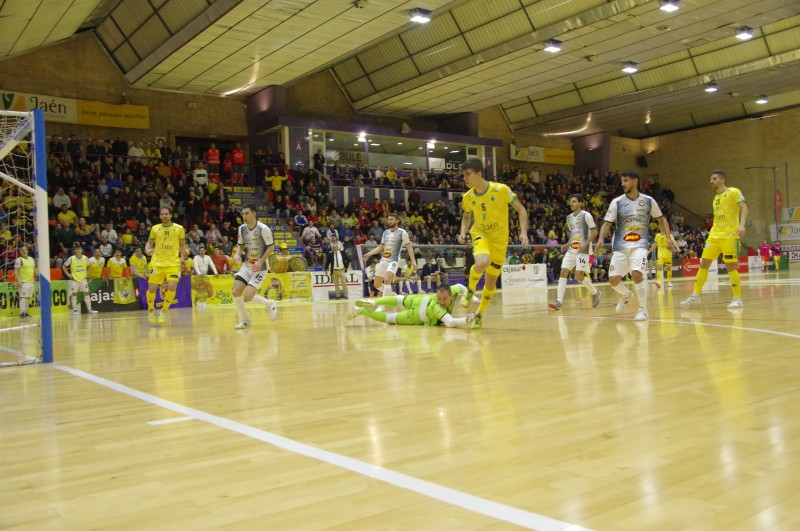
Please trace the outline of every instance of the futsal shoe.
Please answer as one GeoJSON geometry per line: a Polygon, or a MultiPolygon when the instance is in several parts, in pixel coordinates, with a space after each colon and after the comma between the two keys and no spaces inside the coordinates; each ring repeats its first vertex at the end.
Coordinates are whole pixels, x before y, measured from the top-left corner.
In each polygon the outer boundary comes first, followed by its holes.
{"type": "Polygon", "coordinates": [[[595,294],[592,295],[592,307],[595,308],[600,304],[600,302],[602,295],[601,293],[598,289],[595,294]]]}
{"type": "Polygon", "coordinates": [[[625,306],[629,303],[633,296],[632,292],[629,292],[627,296],[621,298],[617,304],[615,308],[616,313],[620,313],[624,310],[625,306]]]}
{"type": "Polygon", "coordinates": [[[552,309],[557,310],[561,310],[562,306],[562,302],[557,300],[553,303],[549,303],[548,306],[552,309]]]}
{"type": "Polygon", "coordinates": [[[361,309],[359,308],[355,308],[349,312],[347,316],[348,320],[353,320],[360,315],[361,315],[361,309]]]}
{"type": "Polygon", "coordinates": [[[685,307],[689,307],[701,304],[701,297],[695,294],[691,294],[686,300],[680,302],[680,306],[685,307]]]}
{"type": "Polygon", "coordinates": [[[471,324],[471,329],[476,330],[481,330],[482,328],[482,315],[480,314],[475,314],[475,316],[471,324]]]}
{"type": "Polygon", "coordinates": [[[666,283],[666,287],[668,288],[672,288],[673,286],[672,282],[671,281],[667,281],[666,283]]]}
{"type": "Polygon", "coordinates": [[[365,308],[372,309],[376,307],[375,301],[370,300],[366,299],[359,299],[361,300],[357,300],[354,304],[357,308],[365,308]]]}
{"type": "Polygon", "coordinates": [[[635,321],[645,321],[649,320],[649,316],[647,310],[643,308],[639,308],[638,312],[634,318],[635,321]]]}
{"type": "Polygon", "coordinates": [[[728,309],[732,309],[743,308],[743,302],[741,298],[734,298],[727,306],[728,309]]]}
{"type": "Polygon", "coordinates": [[[271,300],[267,300],[266,306],[266,310],[268,314],[269,319],[272,321],[276,320],[277,316],[277,310],[275,301],[271,300]]]}
{"type": "Polygon", "coordinates": [[[243,321],[234,327],[236,329],[240,330],[245,329],[251,326],[251,322],[247,320],[245,321],[243,321]]]}
{"type": "Polygon", "coordinates": [[[19,316],[20,319],[29,319],[31,316],[26,312],[22,313],[19,316]]]}
{"type": "Polygon", "coordinates": [[[88,312],[90,314],[96,314],[100,313],[98,311],[93,309],[89,309],[88,312]]]}
{"type": "Polygon", "coordinates": [[[466,293],[461,297],[460,303],[463,308],[469,308],[469,306],[472,301],[474,295],[474,291],[468,289],[466,293]]]}
{"type": "Polygon", "coordinates": [[[157,324],[164,324],[166,321],[167,311],[163,310],[158,314],[157,320],[157,324]]]}
{"type": "Polygon", "coordinates": [[[148,322],[151,324],[156,324],[156,314],[155,310],[149,310],[148,313],[148,322]]]}
{"type": "Polygon", "coordinates": [[[661,286],[660,282],[656,282],[655,285],[658,290],[659,288],[660,290],[661,286]]]}

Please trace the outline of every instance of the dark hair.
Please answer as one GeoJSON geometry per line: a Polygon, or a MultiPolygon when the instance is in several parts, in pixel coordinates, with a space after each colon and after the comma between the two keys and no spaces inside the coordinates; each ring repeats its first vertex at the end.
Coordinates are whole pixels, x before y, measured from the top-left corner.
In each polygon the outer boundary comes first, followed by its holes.
{"type": "Polygon", "coordinates": [[[257,212],[257,207],[254,205],[256,204],[248,203],[242,206],[242,210],[247,209],[251,210],[253,212],[257,212]]]}
{"type": "Polygon", "coordinates": [[[636,187],[637,191],[640,190],[639,182],[640,180],[639,174],[636,171],[632,170],[626,170],[622,172],[621,173],[621,177],[626,177],[633,178],[637,179],[637,185],[636,187]]]}
{"type": "Polygon", "coordinates": [[[583,196],[580,194],[576,193],[569,195],[569,199],[575,198],[581,203],[585,202],[584,201],[583,196]]]}
{"type": "Polygon", "coordinates": [[[721,177],[725,180],[727,180],[727,176],[725,172],[721,170],[713,170],[710,175],[715,175],[715,174],[721,177]]]}
{"type": "Polygon", "coordinates": [[[467,169],[471,170],[475,172],[479,172],[484,173],[484,166],[481,160],[476,158],[469,158],[461,165],[462,171],[467,169]]]}
{"type": "MultiPolygon", "coordinates": [[[[440,291],[450,293],[452,296],[452,292],[449,285],[444,284],[440,284],[437,289],[436,291],[438,292],[440,291]]],[[[462,295],[465,296],[467,295],[462,295]]]]}

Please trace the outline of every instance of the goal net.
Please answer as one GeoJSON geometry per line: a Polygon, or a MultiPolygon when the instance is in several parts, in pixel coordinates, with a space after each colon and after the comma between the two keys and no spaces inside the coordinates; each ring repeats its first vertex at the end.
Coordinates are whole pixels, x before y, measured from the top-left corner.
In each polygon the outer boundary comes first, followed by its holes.
{"type": "Polygon", "coordinates": [[[52,327],[50,307],[50,263],[48,210],[46,186],[46,163],[43,113],[39,110],[28,112],[0,111],[0,366],[6,366],[40,362],[52,362],[52,327]]]}

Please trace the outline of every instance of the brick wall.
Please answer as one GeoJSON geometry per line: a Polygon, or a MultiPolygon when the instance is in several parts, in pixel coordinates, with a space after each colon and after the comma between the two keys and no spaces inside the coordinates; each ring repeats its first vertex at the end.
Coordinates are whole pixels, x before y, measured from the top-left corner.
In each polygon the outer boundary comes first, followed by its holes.
{"type": "Polygon", "coordinates": [[[118,134],[129,140],[150,142],[159,136],[170,138],[177,131],[200,137],[246,137],[247,133],[244,100],[184,94],[131,88],[92,33],[85,33],[62,44],[44,48],[3,61],[0,70],[0,83],[5,90],[112,103],[123,103],[123,91],[131,104],[149,106],[151,126],[149,130],[106,128],[58,123],[47,123],[47,135],[59,134],[64,136],[74,133],[82,138],[99,131],[102,138],[112,138],[118,134]],[[192,110],[188,106],[189,102],[198,104],[192,110]]]}

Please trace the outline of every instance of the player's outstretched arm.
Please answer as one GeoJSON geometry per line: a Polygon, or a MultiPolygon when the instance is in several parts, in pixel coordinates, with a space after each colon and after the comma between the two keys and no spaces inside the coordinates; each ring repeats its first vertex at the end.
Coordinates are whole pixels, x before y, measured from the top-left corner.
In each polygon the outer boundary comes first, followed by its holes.
{"type": "Polygon", "coordinates": [[[456,318],[449,314],[445,314],[442,319],[442,323],[449,328],[455,327],[462,326],[469,324],[474,320],[475,314],[471,313],[464,317],[460,318],[456,318]]]}

